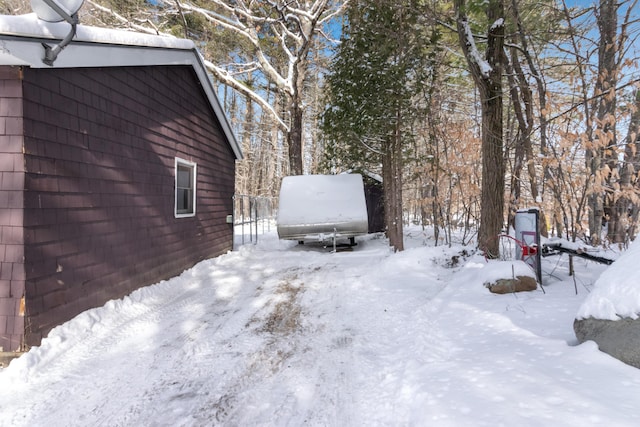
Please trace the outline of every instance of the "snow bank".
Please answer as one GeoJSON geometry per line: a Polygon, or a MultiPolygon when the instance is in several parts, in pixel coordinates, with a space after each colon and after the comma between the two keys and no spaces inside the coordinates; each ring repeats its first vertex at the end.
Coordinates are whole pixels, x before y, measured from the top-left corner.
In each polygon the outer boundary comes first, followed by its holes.
{"type": "Polygon", "coordinates": [[[596,282],[593,290],[584,301],[577,314],[576,319],[585,319],[591,317],[606,320],[617,320],[623,317],[637,319],[640,312],[640,271],[636,265],[640,260],[640,243],[636,240],[609,268],[604,271],[596,282]]]}

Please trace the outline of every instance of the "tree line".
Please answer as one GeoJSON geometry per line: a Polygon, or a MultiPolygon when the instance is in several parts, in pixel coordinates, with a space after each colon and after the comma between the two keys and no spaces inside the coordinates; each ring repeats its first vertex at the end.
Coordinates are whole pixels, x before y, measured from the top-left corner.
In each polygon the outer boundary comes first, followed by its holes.
{"type": "MultiPolygon", "coordinates": [[[[489,258],[499,256],[499,234],[510,225],[517,209],[538,207],[544,220],[540,231],[572,240],[583,239],[594,245],[624,244],[635,238],[640,210],[638,178],[640,171],[640,85],[639,56],[640,13],[637,0],[595,0],[591,3],[565,0],[188,0],[86,0],[79,19],[85,24],[185,37],[194,40],[202,53],[246,157],[237,166],[236,187],[237,193],[276,198],[281,177],[293,174],[363,171],[381,177],[385,196],[385,218],[391,247],[402,251],[403,226],[409,222],[434,227],[437,243],[451,243],[453,230],[462,230],[463,240],[474,240],[489,258]]],[[[26,0],[5,0],[3,14],[29,13],[26,0]]]]}

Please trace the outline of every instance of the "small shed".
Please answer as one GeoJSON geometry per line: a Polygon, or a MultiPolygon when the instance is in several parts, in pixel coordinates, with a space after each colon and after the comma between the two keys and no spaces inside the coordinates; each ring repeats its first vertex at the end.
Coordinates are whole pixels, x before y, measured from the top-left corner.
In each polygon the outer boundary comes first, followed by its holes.
{"type": "Polygon", "coordinates": [[[368,215],[368,233],[374,233],[386,231],[384,213],[384,195],[382,178],[380,175],[367,171],[363,171],[362,173],[364,185],[364,190],[368,215]]]}
{"type": "Polygon", "coordinates": [[[226,217],[233,211],[235,163],[242,155],[205,68],[204,62],[192,41],[77,25],[75,35],[51,65],[43,63],[44,45],[58,43],[69,34],[69,24],[44,22],[33,15],[0,16],[0,351],[15,351],[35,345],[53,328],[85,310],[123,296],[140,287],[171,277],[203,260],[232,250],[233,230],[226,217]]]}

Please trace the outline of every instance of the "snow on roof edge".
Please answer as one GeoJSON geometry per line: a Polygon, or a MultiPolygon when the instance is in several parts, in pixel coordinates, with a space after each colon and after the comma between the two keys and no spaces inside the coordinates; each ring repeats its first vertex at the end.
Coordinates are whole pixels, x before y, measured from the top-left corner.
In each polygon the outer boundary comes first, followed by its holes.
{"type": "MultiPolygon", "coordinates": [[[[130,31],[77,25],[73,41],[79,41],[110,44],[152,47],[159,47],[175,49],[195,49],[193,41],[170,36],[146,34],[130,31]]],[[[0,15],[0,34],[22,37],[31,37],[53,39],[63,39],[71,30],[70,24],[63,22],[51,23],[39,19],[34,12],[29,14],[12,16],[8,15],[0,15]]]]}

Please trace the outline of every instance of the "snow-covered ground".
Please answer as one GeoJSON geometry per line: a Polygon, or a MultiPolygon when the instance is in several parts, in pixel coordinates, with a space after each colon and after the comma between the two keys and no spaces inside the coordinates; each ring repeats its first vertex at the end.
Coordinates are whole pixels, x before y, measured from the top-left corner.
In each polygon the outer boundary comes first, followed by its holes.
{"type": "Polygon", "coordinates": [[[461,254],[463,247],[436,246],[416,228],[406,240],[407,251],[392,254],[381,237],[366,236],[353,251],[333,253],[321,247],[277,240],[274,230],[254,244],[198,265],[181,276],[134,292],[131,296],[84,313],[54,330],[44,342],[0,371],[0,426],[257,426],[640,426],[640,371],[601,353],[593,342],[577,345],[572,328],[573,319],[605,266],[576,258],[577,280],[567,276],[565,255],[543,259],[545,291],[503,295],[490,294],[482,283],[499,272],[510,275],[510,263],[486,262],[481,256],[461,254]]]}

